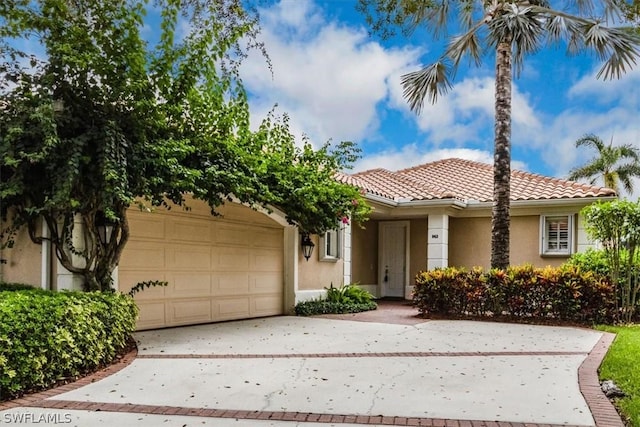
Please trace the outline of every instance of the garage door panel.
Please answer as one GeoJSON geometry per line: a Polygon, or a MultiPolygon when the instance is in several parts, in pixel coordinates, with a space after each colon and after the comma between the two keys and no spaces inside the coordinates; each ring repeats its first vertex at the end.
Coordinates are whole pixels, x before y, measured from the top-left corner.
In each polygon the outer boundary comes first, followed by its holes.
{"type": "Polygon", "coordinates": [[[164,216],[155,213],[147,212],[138,212],[136,213],[129,213],[128,217],[130,230],[130,239],[159,240],[163,240],[166,238],[165,229],[165,220],[164,216]]]}
{"type": "Polygon", "coordinates": [[[254,247],[261,248],[279,249],[282,248],[283,236],[283,232],[278,230],[260,229],[255,228],[252,232],[252,244],[254,247]]]}
{"type": "Polygon", "coordinates": [[[213,301],[217,307],[216,311],[218,315],[218,320],[225,320],[245,318],[250,317],[250,299],[247,295],[246,297],[224,298],[219,298],[213,301]]]}
{"type": "Polygon", "coordinates": [[[154,269],[164,270],[165,264],[165,254],[164,247],[161,243],[157,243],[134,241],[129,241],[126,246],[118,267],[124,270],[138,270],[143,269],[147,270],[154,269]]]}
{"type": "Polygon", "coordinates": [[[169,300],[167,304],[168,316],[167,320],[171,324],[176,325],[183,324],[202,323],[212,321],[211,310],[211,301],[208,299],[194,299],[169,300]]]}
{"type": "Polygon", "coordinates": [[[250,254],[248,248],[234,247],[215,247],[212,251],[212,259],[213,269],[219,271],[245,271],[250,268],[249,261],[250,254]]]}
{"type": "Polygon", "coordinates": [[[261,316],[276,315],[282,313],[283,307],[283,297],[281,293],[276,295],[264,296],[253,296],[251,299],[251,316],[261,316]]]}
{"type": "Polygon", "coordinates": [[[179,272],[168,275],[168,281],[170,284],[167,289],[167,297],[171,298],[200,297],[209,297],[211,293],[211,275],[207,272],[197,273],[179,272]]]}
{"type": "Polygon", "coordinates": [[[137,326],[138,329],[147,329],[164,327],[167,325],[166,312],[166,305],[164,301],[156,301],[152,302],[146,301],[141,301],[136,298],[136,302],[140,310],[137,326]]]}
{"type": "Polygon", "coordinates": [[[250,293],[278,293],[282,291],[282,275],[279,273],[262,273],[258,274],[252,273],[249,280],[250,282],[250,293]]]}
{"type": "Polygon", "coordinates": [[[243,294],[248,294],[250,291],[250,286],[249,273],[245,272],[220,272],[214,275],[213,283],[212,294],[216,296],[225,296],[243,294]]]}
{"type": "Polygon", "coordinates": [[[215,239],[215,244],[222,245],[243,246],[247,246],[250,241],[250,234],[245,226],[229,224],[218,224],[216,228],[215,239]]]}
{"type": "Polygon", "coordinates": [[[176,218],[169,221],[169,239],[181,242],[209,243],[210,239],[210,230],[211,226],[207,220],[198,219],[176,218]]]}
{"type": "Polygon", "coordinates": [[[209,246],[183,245],[175,245],[167,248],[166,252],[167,256],[167,264],[166,266],[168,270],[187,270],[191,271],[195,270],[202,271],[211,271],[211,249],[209,246]]]}
{"type": "Polygon", "coordinates": [[[251,252],[251,261],[249,269],[253,271],[274,272],[282,272],[283,268],[283,255],[281,251],[262,249],[253,249],[251,252]]]}

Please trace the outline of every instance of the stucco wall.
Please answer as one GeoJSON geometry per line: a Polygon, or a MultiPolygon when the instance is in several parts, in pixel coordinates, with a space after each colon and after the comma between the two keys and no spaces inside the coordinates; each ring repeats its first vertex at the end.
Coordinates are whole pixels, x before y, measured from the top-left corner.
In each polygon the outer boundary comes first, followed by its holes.
{"type": "MultiPolygon", "coordinates": [[[[5,259],[7,264],[0,264],[0,280],[7,282],[16,282],[30,284],[39,287],[41,283],[41,253],[42,249],[41,245],[34,244],[29,237],[26,227],[23,227],[15,237],[15,243],[13,247],[4,249],[0,252],[0,258],[5,259]]],[[[3,222],[2,225],[3,230],[5,226],[3,222]]]]}
{"type": "Polygon", "coordinates": [[[378,283],[377,275],[378,271],[378,221],[372,220],[365,223],[365,229],[357,226],[352,226],[352,282],[358,282],[363,285],[372,285],[378,283]]]}
{"type": "Polygon", "coordinates": [[[417,273],[427,269],[427,249],[428,223],[427,219],[412,219],[410,222],[410,257],[409,264],[410,268],[409,273],[409,284],[410,286],[414,284],[414,279],[417,273]]]}
{"type": "Polygon", "coordinates": [[[322,290],[332,284],[336,287],[342,286],[344,278],[344,266],[342,258],[336,261],[319,261],[319,240],[317,235],[312,235],[311,239],[316,246],[309,260],[305,260],[300,249],[298,252],[298,270],[299,276],[298,289],[303,291],[312,290],[322,290]]]}
{"type": "MultiPolygon", "coordinates": [[[[455,218],[451,217],[449,221],[449,265],[469,267],[478,266],[485,268],[490,268],[491,234],[491,218],[455,218]]],[[[549,265],[557,266],[566,261],[569,257],[541,257],[539,253],[539,244],[540,216],[536,215],[528,216],[511,216],[510,254],[510,265],[518,265],[529,263],[541,267],[549,265]]]]}

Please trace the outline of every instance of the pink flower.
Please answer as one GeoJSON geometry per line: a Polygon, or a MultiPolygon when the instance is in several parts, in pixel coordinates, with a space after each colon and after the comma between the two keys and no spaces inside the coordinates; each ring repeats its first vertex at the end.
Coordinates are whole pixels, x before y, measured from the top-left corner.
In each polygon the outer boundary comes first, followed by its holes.
{"type": "Polygon", "coordinates": [[[341,222],[344,224],[348,225],[349,223],[349,218],[347,216],[343,216],[341,219],[341,222]]]}

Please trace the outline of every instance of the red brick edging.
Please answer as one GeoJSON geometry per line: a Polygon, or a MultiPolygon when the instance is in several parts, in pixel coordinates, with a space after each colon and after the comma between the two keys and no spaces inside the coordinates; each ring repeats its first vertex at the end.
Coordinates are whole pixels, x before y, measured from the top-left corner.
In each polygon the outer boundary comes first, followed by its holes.
{"type": "Polygon", "coordinates": [[[624,425],[616,409],[602,391],[598,376],[598,369],[602,362],[610,346],[615,338],[615,334],[604,332],[601,338],[578,369],[578,379],[580,390],[591,411],[594,420],[597,427],[623,427],[624,425]]]}

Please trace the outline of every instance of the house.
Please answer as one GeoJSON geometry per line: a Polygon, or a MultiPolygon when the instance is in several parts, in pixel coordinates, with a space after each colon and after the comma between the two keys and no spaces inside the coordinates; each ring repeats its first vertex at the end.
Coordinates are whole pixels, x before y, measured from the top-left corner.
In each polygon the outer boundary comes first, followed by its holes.
{"type": "MultiPolygon", "coordinates": [[[[419,271],[436,267],[489,265],[492,176],[492,166],[459,159],[448,159],[394,172],[378,169],[337,177],[342,181],[361,187],[374,210],[364,228],[344,224],[320,236],[311,236],[315,251],[307,261],[302,254],[300,232],[286,222],[284,214],[277,211],[257,211],[236,203],[227,203],[219,208],[219,216],[213,218],[206,203],[188,199],[189,211],[177,207],[146,212],[132,207],[128,215],[131,235],[113,278],[119,290],[126,292],[139,281],[158,280],[169,282],[167,287],[152,287],[135,295],[141,311],[137,329],[146,329],[284,314],[290,312],[296,302],[322,295],[326,286],[358,282],[377,296],[409,297],[413,278],[419,271]]],[[[590,246],[577,212],[594,201],[615,199],[613,190],[515,171],[512,176],[511,264],[558,265],[572,253],[590,246]]],[[[6,259],[6,264],[0,264],[0,280],[30,283],[57,290],[80,288],[80,281],[60,265],[47,244],[34,245],[22,229],[14,248],[3,250],[0,257],[6,259]]]]}
{"type": "MultiPolygon", "coordinates": [[[[351,280],[359,283],[379,297],[401,297],[410,298],[412,279],[421,270],[450,266],[490,268],[493,165],[455,158],[437,161],[394,172],[383,169],[376,169],[339,177],[342,181],[363,188],[374,211],[364,228],[353,227],[351,231],[351,251],[352,255],[351,280]]],[[[515,265],[529,263],[535,266],[560,265],[573,253],[583,251],[592,245],[585,232],[583,222],[578,213],[583,207],[600,200],[605,201],[617,198],[614,190],[514,170],[511,174],[511,191],[510,264],[515,265]]]]}

